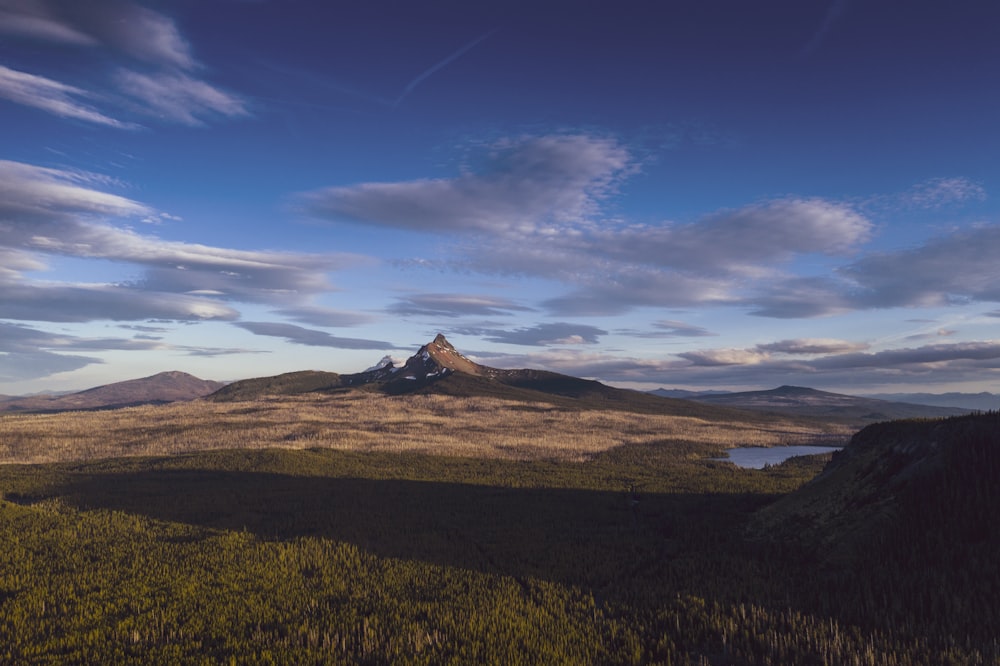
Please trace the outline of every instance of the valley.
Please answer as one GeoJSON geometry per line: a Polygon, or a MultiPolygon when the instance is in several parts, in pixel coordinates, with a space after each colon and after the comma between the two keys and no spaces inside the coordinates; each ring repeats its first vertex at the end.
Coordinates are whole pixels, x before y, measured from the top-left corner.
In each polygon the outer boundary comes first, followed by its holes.
{"type": "Polygon", "coordinates": [[[1000,421],[995,413],[879,423],[857,432],[841,421],[668,399],[540,371],[498,371],[471,363],[440,337],[399,368],[386,365],[364,376],[308,372],[236,382],[200,399],[110,409],[0,414],[0,661],[7,663],[94,663],[619,664],[996,664],[1000,651],[992,635],[1000,577],[993,554],[1000,541],[993,517],[1000,508],[994,481],[1000,473],[1000,421]],[[744,469],[719,458],[730,447],[846,443],[839,453],[795,457],[764,469],[744,469]]]}

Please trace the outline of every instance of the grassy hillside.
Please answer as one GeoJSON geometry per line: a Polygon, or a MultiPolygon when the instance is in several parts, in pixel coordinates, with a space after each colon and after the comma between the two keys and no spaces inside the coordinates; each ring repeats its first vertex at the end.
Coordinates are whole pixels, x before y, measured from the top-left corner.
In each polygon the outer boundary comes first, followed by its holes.
{"type": "Polygon", "coordinates": [[[618,446],[641,446],[653,443],[692,443],[715,455],[732,446],[798,444],[826,438],[829,429],[787,421],[714,420],[613,410],[583,410],[576,404],[566,407],[546,402],[526,402],[484,397],[459,397],[431,394],[392,396],[361,390],[345,390],[330,394],[312,392],[293,396],[277,396],[237,402],[202,401],[99,412],[75,412],[52,415],[8,415],[0,417],[0,462],[47,462],[85,460],[109,457],[174,454],[224,448],[262,449],[274,447],[296,449],[319,447],[365,451],[418,451],[483,458],[585,460],[618,446]]]}
{"type": "Polygon", "coordinates": [[[210,395],[208,399],[216,402],[252,400],[272,395],[297,395],[340,386],[340,377],[337,373],[318,371],[296,371],[275,376],[240,380],[229,384],[210,395]]]}

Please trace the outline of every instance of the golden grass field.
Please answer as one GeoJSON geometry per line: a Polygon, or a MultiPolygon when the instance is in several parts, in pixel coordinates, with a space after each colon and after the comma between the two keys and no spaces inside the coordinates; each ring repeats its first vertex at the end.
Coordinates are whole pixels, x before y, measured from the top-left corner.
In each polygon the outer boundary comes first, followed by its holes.
{"type": "Polygon", "coordinates": [[[283,396],[229,403],[199,401],[101,411],[66,412],[51,414],[6,414],[0,417],[0,463],[48,463],[128,456],[168,455],[218,449],[323,448],[357,451],[408,451],[493,459],[581,461],[618,446],[678,442],[718,451],[735,446],[769,446],[807,443],[850,435],[848,429],[783,421],[771,423],[711,422],[696,418],[602,410],[572,410],[540,403],[523,403],[492,398],[421,395],[398,397],[359,391],[330,395],[283,396]]]}

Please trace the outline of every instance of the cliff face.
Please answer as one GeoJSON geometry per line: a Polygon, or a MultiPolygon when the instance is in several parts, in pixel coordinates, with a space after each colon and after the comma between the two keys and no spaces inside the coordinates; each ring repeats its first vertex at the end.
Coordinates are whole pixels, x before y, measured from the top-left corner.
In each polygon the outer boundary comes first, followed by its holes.
{"type": "Polygon", "coordinates": [[[459,372],[478,376],[486,374],[487,368],[473,362],[457,351],[454,347],[442,334],[438,334],[433,341],[421,347],[399,370],[399,374],[406,376],[412,375],[419,379],[449,372],[459,372]]]}
{"type": "Polygon", "coordinates": [[[861,430],[818,478],[756,513],[750,532],[773,556],[810,571],[809,584],[797,590],[804,604],[860,625],[878,617],[882,626],[905,627],[911,635],[921,635],[930,630],[992,642],[1000,619],[1000,607],[996,602],[1000,576],[996,555],[1000,548],[1000,413],[994,412],[946,419],[881,423],[861,430]]]}
{"type": "Polygon", "coordinates": [[[832,559],[857,559],[875,544],[892,549],[903,543],[928,539],[950,544],[984,540],[1000,541],[1000,522],[994,518],[1000,506],[1000,412],[936,420],[912,420],[874,424],[858,432],[815,480],[758,513],[753,528],[759,535],[794,540],[832,559]]]}

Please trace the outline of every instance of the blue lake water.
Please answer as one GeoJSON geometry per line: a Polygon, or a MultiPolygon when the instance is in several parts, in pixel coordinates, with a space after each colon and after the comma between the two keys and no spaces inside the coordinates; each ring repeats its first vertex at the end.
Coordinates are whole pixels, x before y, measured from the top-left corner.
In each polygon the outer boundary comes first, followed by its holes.
{"type": "Polygon", "coordinates": [[[751,447],[735,448],[727,450],[729,457],[720,459],[731,462],[740,467],[746,468],[761,469],[766,465],[776,465],[791,457],[797,456],[821,454],[839,450],[843,447],[821,446],[806,446],[751,447]]]}

